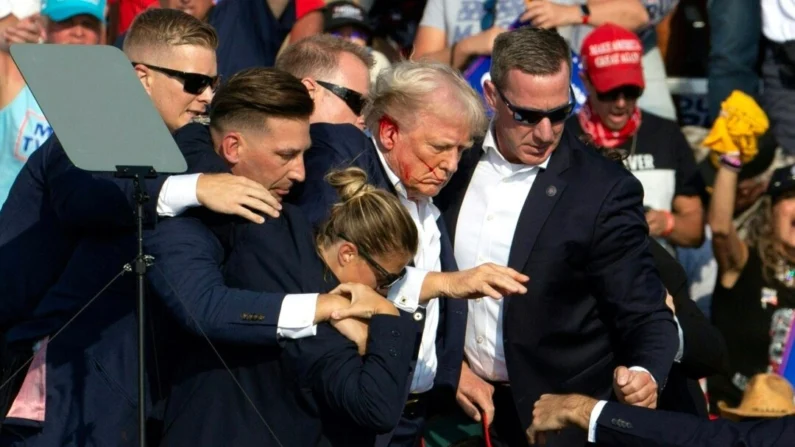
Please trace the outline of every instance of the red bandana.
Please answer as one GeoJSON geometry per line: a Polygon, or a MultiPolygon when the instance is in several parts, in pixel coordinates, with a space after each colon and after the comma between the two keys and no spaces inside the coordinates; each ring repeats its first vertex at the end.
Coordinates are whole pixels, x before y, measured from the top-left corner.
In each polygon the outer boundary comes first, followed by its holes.
{"type": "Polygon", "coordinates": [[[604,126],[597,114],[593,113],[589,102],[586,102],[578,113],[578,119],[582,129],[592,137],[594,144],[600,147],[614,148],[621,145],[636,132],[641,122],[641,115],[640,110],[637,106],[628,121],[622,129],[618,131],[611,130],[604,126]]]}

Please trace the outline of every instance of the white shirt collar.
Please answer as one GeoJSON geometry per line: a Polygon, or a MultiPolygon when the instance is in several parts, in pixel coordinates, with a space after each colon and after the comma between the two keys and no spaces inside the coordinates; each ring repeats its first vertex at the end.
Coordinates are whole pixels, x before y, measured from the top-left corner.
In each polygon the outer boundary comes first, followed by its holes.
{"type": "Polygon", "coordinates": [[[482,145],[486,159],[489,162],[497,169],[502,170],[506,170],[513,173],[525,172],[537,168],[546,169],[551,158],[551,154],[545,161],[538,165],[529,165],[513,163],[506,160],[497,147],[496,139],[494,135],[494,124],[492,121],[484,138],[482,145]]]}

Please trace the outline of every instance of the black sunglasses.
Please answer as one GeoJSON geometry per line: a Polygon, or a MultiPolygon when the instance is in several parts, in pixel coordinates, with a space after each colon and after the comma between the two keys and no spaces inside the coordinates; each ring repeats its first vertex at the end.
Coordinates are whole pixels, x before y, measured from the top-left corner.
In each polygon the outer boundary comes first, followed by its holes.
{"type": "Polygon", "coordinates": [[[535,125],[545,118],[548,118],[552,124],[560,123],[569,117],[574,107],[573,92],[570,86],[570,99],[568,104],[551,110],[526,109],[517,107],[510,103],[499,88],[496,89],[499,95],[502,100],[513,114],[514,120],[521,123],[531,125],[535,125]]]}
{"type": "Polygon", "coordinates": [[[483,4],[483,6],[485,13],[481,20],[481,30],[485,31],[493,27],[495,23],[497,6],[497,0],[487,0],[483,4]]]}
{"type": "Polygon", "coordinates": [[[197,95],[202,94],[209,86],[214,93],[220,84],[220,76],[211,77],[203,74],[184,72],[148,64],[143,63],[133,62],[132,66],[142,65],[148,68],[179,79],[183,82],[183,88],[186,93],[197,95]]]}
{"type": "Polygon", "coordinates": [[[364,96],[360,93],[345,87],[323,81],[315,81],[320,85],[333,93],[345,102],[355,115],[360,116],[365,103],[364,96]]]}
{"type": "MultiPolygon", "coordinates": [[[[389,289],[406,275],[406,269],[405,267],[397,274],[389,272],[379,264],[364,250],[361,247],[357,246],[358,252],[369,265],[374,268],[381,278],[377,279],[377,289],[389,289]]],[[[343,234],[339,232],[338,237],[350,243],[354,243],[343,234]]]]}
{"type": "Polygon", "coordinates": [[[637,86],[625,85],[626,86],[621,86],[603,93],[597,93],[597,98],[603,102],[613,102],[618,100],[622,95],[627,100],[636,100],[643,94],[643,89],[637,86]]]}

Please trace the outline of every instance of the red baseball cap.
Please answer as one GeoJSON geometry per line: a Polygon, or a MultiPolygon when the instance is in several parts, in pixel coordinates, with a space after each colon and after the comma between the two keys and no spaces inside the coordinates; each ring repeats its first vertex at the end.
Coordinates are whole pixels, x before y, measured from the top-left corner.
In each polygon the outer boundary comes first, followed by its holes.
{"type": "Polygon", "coordinates": [[[643,45],[635,33],[613,24],[608,23],[594,29],[584,40],[582,46],[582,59],[585,70],[594,88],[600,93],[604,93],[619,87],[629,85],[645,88],[641,59],[643,54],[643,45]]]}

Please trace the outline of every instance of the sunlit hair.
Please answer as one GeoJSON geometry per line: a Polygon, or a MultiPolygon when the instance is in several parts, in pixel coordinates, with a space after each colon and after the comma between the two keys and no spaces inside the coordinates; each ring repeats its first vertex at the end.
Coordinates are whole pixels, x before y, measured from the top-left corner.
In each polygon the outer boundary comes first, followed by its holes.
{"type": "Polygon", "coordinates": [[[327,34],[321,34],[305,38],[288,46],[277,58],[275,64],[276,68],[286,71],[300,79],[309,77],[321,80],[331,79],[339,69],[339,58],[342,53],[348,53],[358,58],[368,69],[373,66],[374,62],[368,50],[349,41],[327,34]]]}
{"type": "Polygon", "coordinates": [[[517,69],[526,74],[540,76],[550,76],[561,72],[561,65],[565,62],[568,68],[568,72],[571,73],[571,54],[569,46],[565,41],[554,29],[550,30],[530,27],[523,27],[518,29],[501,34],[495,40],[492,55],[492,62],[490,70],[491,80],[499,89],[505,89],[506,78],[510,70],[517,69]]]}
{"type": "Polygon", "coordinates": [[[271,118],[308,120],[314,109],[314,104],[306,88],[301,81],[288,73],[274,68],[251,68],[239,72],[230,78],[228,82],[221,86],[212,101],[210,109],[211,128],[220,131],[233,129],[264,129],[266,119],[271,118]]]}
{"type": "Polygon", "coordinates": [[[395,195],[367,183],[367,174],[359,168],[352,167],[343,170],[333,171],[326,176],[326,180],[338,193],[340,201],[333,206],[329,218],[320,226],[316,241],[318,249],[325,249],[338,242],[342,233],[347,240],[372,256],[381,256],[394,253],[414,256],[418,247],[418,232],[416,226],[407,210],[395,195]]]}
{"type": "Polygon", "coordinates": [[[123,50],[130,58],[138,58],[154,52],[176,46],[187,45],[193,45],[203,47],[215,51],[218,46],[218,37],[212,26],[182,11],[170,9],[154,8],[145,11],[138,15],[132,23],[123,43],[123,50]]]}
{"type": "Polygon", "coordinates": [[[437,62],[415,61],[403,61],[383,70],[379,75],[375,84],[370,91],[369,100],[363,111],[367,127],[374,131],[380,119],[386,115],[405,125],[413,123],[419,112],[423,111],[443,116],[451,112],[464,113],[473,137],[482,136],[485,132],[488,122],[482,99],[459,73],[447,65],[437,62]],[[444,102],[438,101],[440,94],[446,94],[444,102]]]}

